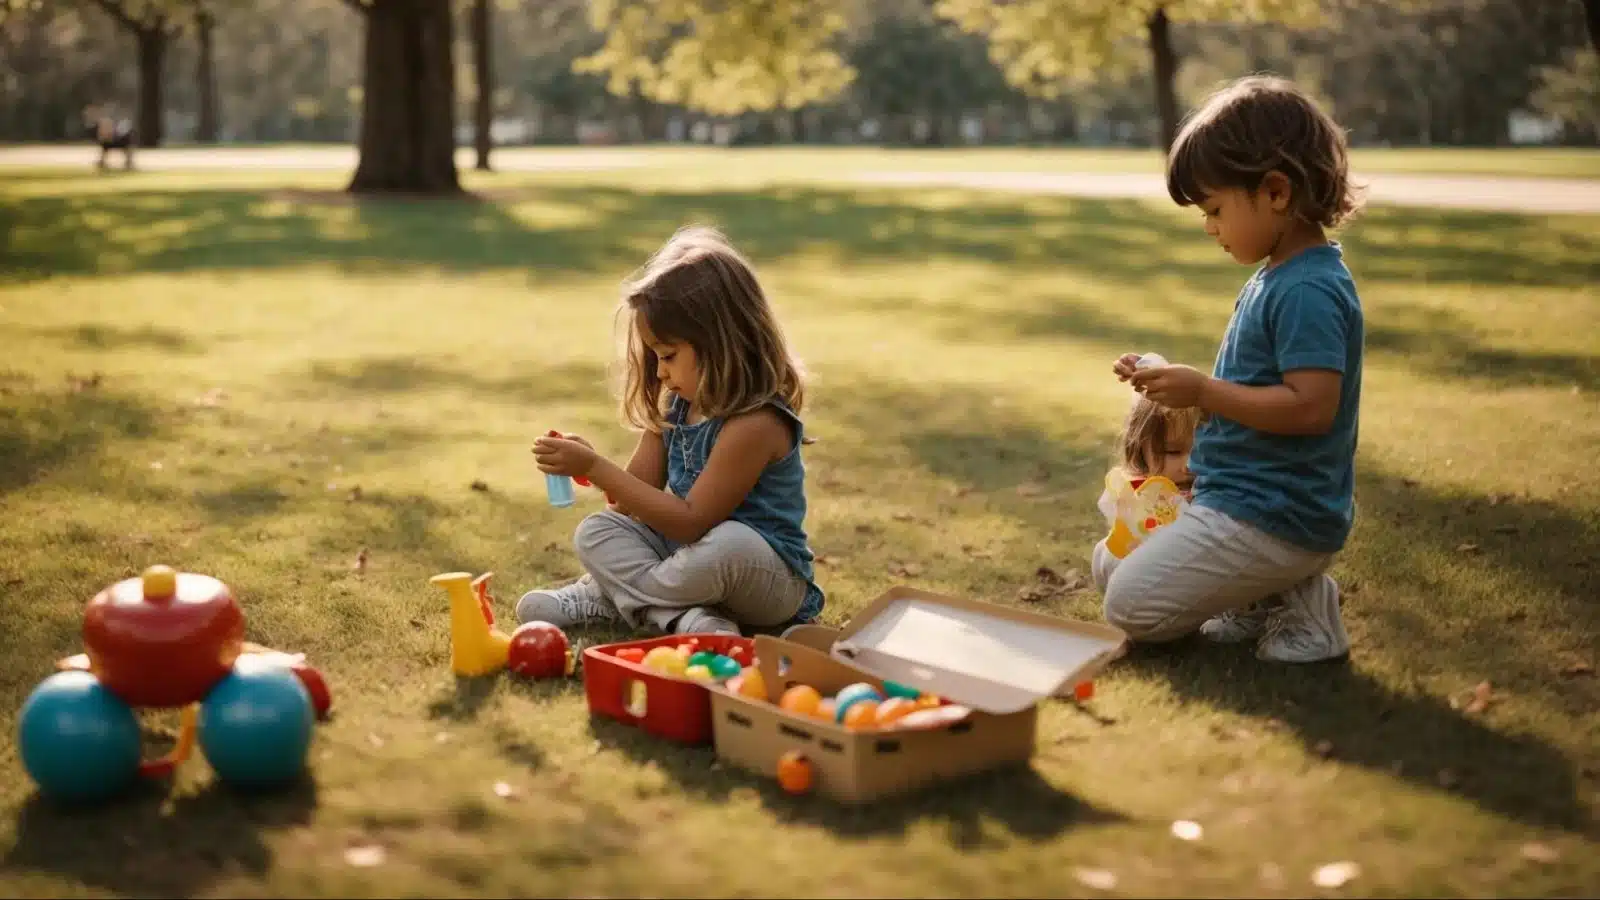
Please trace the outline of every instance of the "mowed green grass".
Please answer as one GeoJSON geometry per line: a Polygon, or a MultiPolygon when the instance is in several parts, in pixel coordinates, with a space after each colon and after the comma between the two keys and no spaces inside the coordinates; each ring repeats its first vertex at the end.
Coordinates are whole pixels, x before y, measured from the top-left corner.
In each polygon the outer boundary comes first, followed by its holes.
{"type": "MultiPolygon", "coordinates": [[[[9,896],[1096,895],[1079,870],[1112,872],[1117,894],[1308,896],[1315,867],[1348,860],[1361,869],[1340,895],[1552,896],[1592,893],[1600,881],[1600,688],[1597,682],[1600,408],[1600,219],[1373,209],[1344,235],[1369,319],[1356,535],[1337,563],[1354,648],[1349,665],[1286,669],[1256,662],[1247,649],[1190,644],[1134,654],[1106,671],[1088,708],[1046,703],[1033,765],[850,811],[718,764],[711,749],[679,749],[587,715],[580,682],[458,681],[448,671],[448,607],[431,574],[492,570],[502,618],[522,590],[577,575],[570,534],[597,500],[551,509],[528,448],[549,427],[582,432],[615,459],[632,447],[608,392],[617,284],[681,223],[718,223],[754,258],[809,373],[809,525],[835,624],[896,582],[1009,604],[1042,567],[1083,570],[1104,525],[1093,507],[1128,393],[1108,372],[1117,353],[1149,350],[1206,367],[1247,271],[1227,261],[1186,212],[1167,204],[781,183],[755,188],[707,171],[468,177],[486,200],[350,204],[318,193],[344,176],[12,173],[0,188],[5,234],[0,326],[8,351],[0,384],[0,728],[14,735],[16,709],[57,658],[80,650],[81,608],[98,589],[158,561],[224,578],[242,599],[251,640],[307,654],[331,682],[336,716],[317,731],[308,783],[279,795],[243,796],[217,786],[198,757],[171,786],[90,811],[66,812],[35,796],[10,740],[0,748],[0,892],[9,896]],[[381,866],[350,866],[347,848],[383,847],[381,866]],[[1495,702],[1478,711],[1461,702],[1483,681],[1495,702]],[[1169,834],[1180,818],[1204,826],[1194,843],[1169,834]]],[[[1098,597],[1081,590],[1042,604],[1061,616],[1098,619],[1098,597]]],[[[574,630],[584,643],[618,636],[574,630]]]]}

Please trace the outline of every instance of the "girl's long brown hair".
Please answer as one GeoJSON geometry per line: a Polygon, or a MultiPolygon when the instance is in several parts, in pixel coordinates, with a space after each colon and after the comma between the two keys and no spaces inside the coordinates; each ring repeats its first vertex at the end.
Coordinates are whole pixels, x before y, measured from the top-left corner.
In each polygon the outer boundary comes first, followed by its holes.
{"type": "Polygon", "coordinates": [[[678,230],[626,286],[617,316],[625,319],[625,371],[621,409],[627,422],[637,428],[658,432],[665,430],[666,399],[657,372],[657,356],[641,337],[638,324],[641,320],[659,340],[682,341],[693,347],[702,371],[694,402],[706,418],[722,418],[757,410],[772,400],[780,400],[799,413],[804,399],[804,370],[790,348],[768,300],[749,263],[718,229],[693,225],[678,230]]]}
{"type": "Polygon", "coordinates": [[[1169,439],[1181,435],[1192,438],[1202,419],[1201,409],[1195,407],[1174,409],[1165,407],[1150,400],[1141,394],[1136,394],[1125,422],[1119,451],[1120,463],[1127,474],[1143,477],[1156,471],[1169,439]]]}

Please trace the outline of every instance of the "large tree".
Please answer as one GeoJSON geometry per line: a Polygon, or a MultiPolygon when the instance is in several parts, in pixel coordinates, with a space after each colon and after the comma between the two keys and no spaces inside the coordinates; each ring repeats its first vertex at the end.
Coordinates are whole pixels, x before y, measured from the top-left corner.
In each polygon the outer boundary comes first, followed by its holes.
{"type": "Polygon", "coordinates": [[[344,0],[365,19],[364,71],[358,166],[348,188],[355,193],[417,192],[424,193],[452,193],[461,190],[455,162],[455,77],[451,0],[344,0]]]}
{"type": "Polygon", "coordinates": [[[475,133],[476,169],[486,171],[491,170],[490,157],[492,145],[493,99],[495,80],[493,74],[491,39],[491,7],[494,0],[473,0],[471,24],[475,89],[474,117],[475,133]]]}
{"type": "Polygon", "coordinates": [[[220,124],[218,109],[217,88],[213,35],[216,22],[213,12],[205,0],[191,0],[198,50],[197,59],[198,103],[197,140],[202,143],[215,143],[219,140],[220,124]]]}
{"type": "Polygon", "coordinates": [[[1145,43],[1155,86],[1155,104],[1160,123],[1162,148],[1170,147],[1181,119],[1175,91],[1179,61],[1172,42],[1172,26],[1184,22],[1278,22],[1288,24],[1310,24],[1320,20],[1320,0],[1014,0],[1005,4],[989,0],[937,0],[938,12],[967,30],[988,37],[991,56],[1015,86],[1034,95],[1053,97],[1071,87],[1123,69],[1138,55],[1127,52],[1131,43],[1145,43]]]}
{"type": "Polygon", "coordinates": [[[150,147],[158,146],[163,142],[164,89],[164,67],[169,39],[181,29],[181,20],[175,15],[172,4],[166,0],[92,0],[93,4],[103,11],[135,38],[139,73],[139,95],[136,124],[138,145],[150,147]]]}
{"type": "Polygon", "coordinates": [[[651,99],[715,115],[733,115],[749,111],[794,110],[831,99],[851,83],[854,72],[835,47],[847,24],[848,0],[644,0],[592,0],[591,24],[606,37],[599,51],[576,62],[576,71],[608,75],[608,89],[621,97],[637,92],[651,99]]]}

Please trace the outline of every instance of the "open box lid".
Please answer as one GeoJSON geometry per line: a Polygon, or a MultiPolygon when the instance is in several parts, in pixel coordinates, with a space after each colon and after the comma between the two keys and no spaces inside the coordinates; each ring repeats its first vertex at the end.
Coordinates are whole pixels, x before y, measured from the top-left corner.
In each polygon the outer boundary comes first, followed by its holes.
{"type": "Polygon", "coordinates": [[[1110,625],[1079,621],[897,586],[875,600],[838,633],[830,654],[881,677],[994,714],[1007,714],[1023,710],[1067,685],[1088,679],[1119,655],[1126,633],[1110,625]]]}

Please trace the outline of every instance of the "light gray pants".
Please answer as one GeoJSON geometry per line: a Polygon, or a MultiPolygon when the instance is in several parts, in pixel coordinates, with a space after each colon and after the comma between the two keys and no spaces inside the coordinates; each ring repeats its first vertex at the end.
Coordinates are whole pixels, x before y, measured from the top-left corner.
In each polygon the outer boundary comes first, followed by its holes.
{"type": "Polygon", "coordinates": [[[579,561],[632,628],[647,623],[666,632],[683,612],[701,606],[742,626],[769,627],[788,621],[800,609],[808,584],[794,573],[757,531],[731,519],[715,526],[696,542],[674,548],[658,532],[631,518],[610,509],[586,517],[576,530],[575,545],[579,561]]]}
{"type": "Polygon", "coordinates": [[[1209,618],[1279,595],[1286,603],[1295,604],[1297,593],[1328,591],[1337,597],[1338,585],[1325,573],[1334,555],[1304,550],[1213,509],[1190,504],[1176,521],[1154,532],[1122,561],[1106,551],[1103,541],[1095,547],[1092,562],[1093,577],[1104,593],[1104,612],[1107,622],[1125,631],[1131,640],[1149,642],[1171,641],[1193,632],[1209,618]]]}

